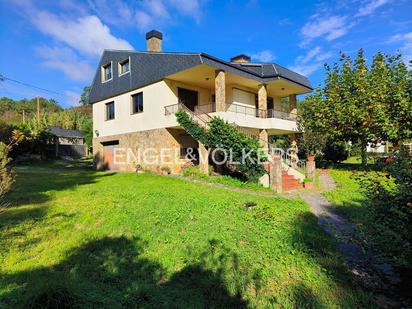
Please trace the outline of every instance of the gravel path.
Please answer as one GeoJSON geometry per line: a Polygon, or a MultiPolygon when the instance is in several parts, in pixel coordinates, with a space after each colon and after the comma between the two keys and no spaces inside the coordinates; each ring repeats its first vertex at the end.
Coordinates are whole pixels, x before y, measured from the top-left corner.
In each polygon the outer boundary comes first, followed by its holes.
{"type": "Polygon", "coordinates": [[[377,253],[370,249],[365,251],[361,244],[362,240],[356,230],[356,226],[352,223],[342,214],[336,211],[335,207],[327,201],[321,193],[336,188],[336,184],[327,171],[321,171],[320,178],[321,191],[303,191],[299,192],[299,196],[309,204],[313,213],[317,216],[319,225],[337,241],[337,245],[343,256],[351,272],[360,279],[364,286],[378,295],[376,300],[381,307],[388,308],[402,308],[399,298],[396,294],[396,287],[400,282],[400,276],[395,271],[391,265],[380,261],[377,257],[377,253]]]}

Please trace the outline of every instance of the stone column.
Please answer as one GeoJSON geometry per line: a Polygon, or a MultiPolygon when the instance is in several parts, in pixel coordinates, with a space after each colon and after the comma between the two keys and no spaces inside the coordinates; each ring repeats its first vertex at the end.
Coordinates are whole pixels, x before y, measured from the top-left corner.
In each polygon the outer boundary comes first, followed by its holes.
{"type": "Polygon", "coordinates": [[[199,143],[199,149],[198,147],[199,157],[199,165],[200,171],[202,174],[209,175],[209,164],[208,151],[205,146],[201,143],[199,143]]]}
{"type": "Polygon", "coordinates": [[[260,84],[258,87],[258,99],[259,117],[262,118],[267,118],[267,89],[265,84],[260,84]]]}
{"type": "Polygon", "coordinates": [[[215,73],[215,96],[216,112],[221,112],[226,110],[226,92],[225,75],[225,71],[221,70],[216,70],[215,73]]]}
{"type": "Polygon", "coordinates": [[[263,129],[259,131],[259,140],[261,147],[266,151],[264,152],[268,152],[268,134],[266,129],[263,129]]]}
{"type": "Polygon", "coordinates": [[[311,179],[314,180],[316,175],[316,164],[313,156],[309,156],[308,159],[308,160],[306,163],[306,177],[311,179]]]}
{"type": "Polygon", "coordinates": [[[270,186],[275,192],[280,193],[282,192],[282,166],[281,159],[279,155],[276,155],[273,157],[273,161],[271,165],[270,172],[270,186]]]}
{"type": "Polygon", "coordinates": [[[297,101],[296,94],[292,94],[290,95],[289,96],[290,112],[291,113],[295,113],[296,115],[297,111],[297,101]]]}

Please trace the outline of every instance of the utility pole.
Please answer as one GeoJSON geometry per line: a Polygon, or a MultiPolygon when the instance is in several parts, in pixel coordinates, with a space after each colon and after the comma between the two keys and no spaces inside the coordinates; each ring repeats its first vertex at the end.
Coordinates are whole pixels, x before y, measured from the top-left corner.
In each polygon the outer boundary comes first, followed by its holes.
{"type": "Polygon", "coordinates": [[[37,121],[40,122],[40,103],[39,96],[37,96],[37,121]]]}
{"type": "Polygon", "coordinates": [[[25,122],[25,110],[22,110],[22,120],[24,124],[25,122]]]}

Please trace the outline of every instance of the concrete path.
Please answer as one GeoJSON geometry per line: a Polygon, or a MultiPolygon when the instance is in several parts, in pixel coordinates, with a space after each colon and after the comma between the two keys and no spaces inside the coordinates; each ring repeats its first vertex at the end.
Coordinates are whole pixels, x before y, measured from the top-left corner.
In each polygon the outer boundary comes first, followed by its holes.
{"type": "Polygon", "coordinates": [[[376,253],[372,249],[366,250],[361,246],[362,240],[356,230],[356,226],[352,223],[331,204],[326,199],[321,193],[336,188],[336,184],[327,171],[321,171],[320,180],[321,190],[302,191],[297,194],[309,204],[313,213],[317,216],[319,225],[330,235],[336,240],[338,248],[341,252],[349,268],[353,274],[359,278],[365,287],[372,290],[375,294],[379,294],[379,304],[383,307],[391,308],[400,306],[399,299],[396,295],[396,286],[400,281],[400,277],[394,270],[392,266],[379,260],[376,253]]]}

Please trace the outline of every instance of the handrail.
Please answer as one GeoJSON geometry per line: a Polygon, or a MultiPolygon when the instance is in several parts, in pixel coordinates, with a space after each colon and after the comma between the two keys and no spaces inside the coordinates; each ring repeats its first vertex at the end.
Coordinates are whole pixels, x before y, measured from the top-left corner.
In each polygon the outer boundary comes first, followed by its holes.
{"type": "Polygon", "coordinates": [[[284,163],[290,167],[296,169],[300,169],[304,171],[305,171],[306,166],[306,162],[302,160],[300,160],[296,154],[291,154],[289,148],[286,152],[282,149],[281,149],[273,147],[269,149],[269,152],[273,155],[279,155],[284,163]]]}

